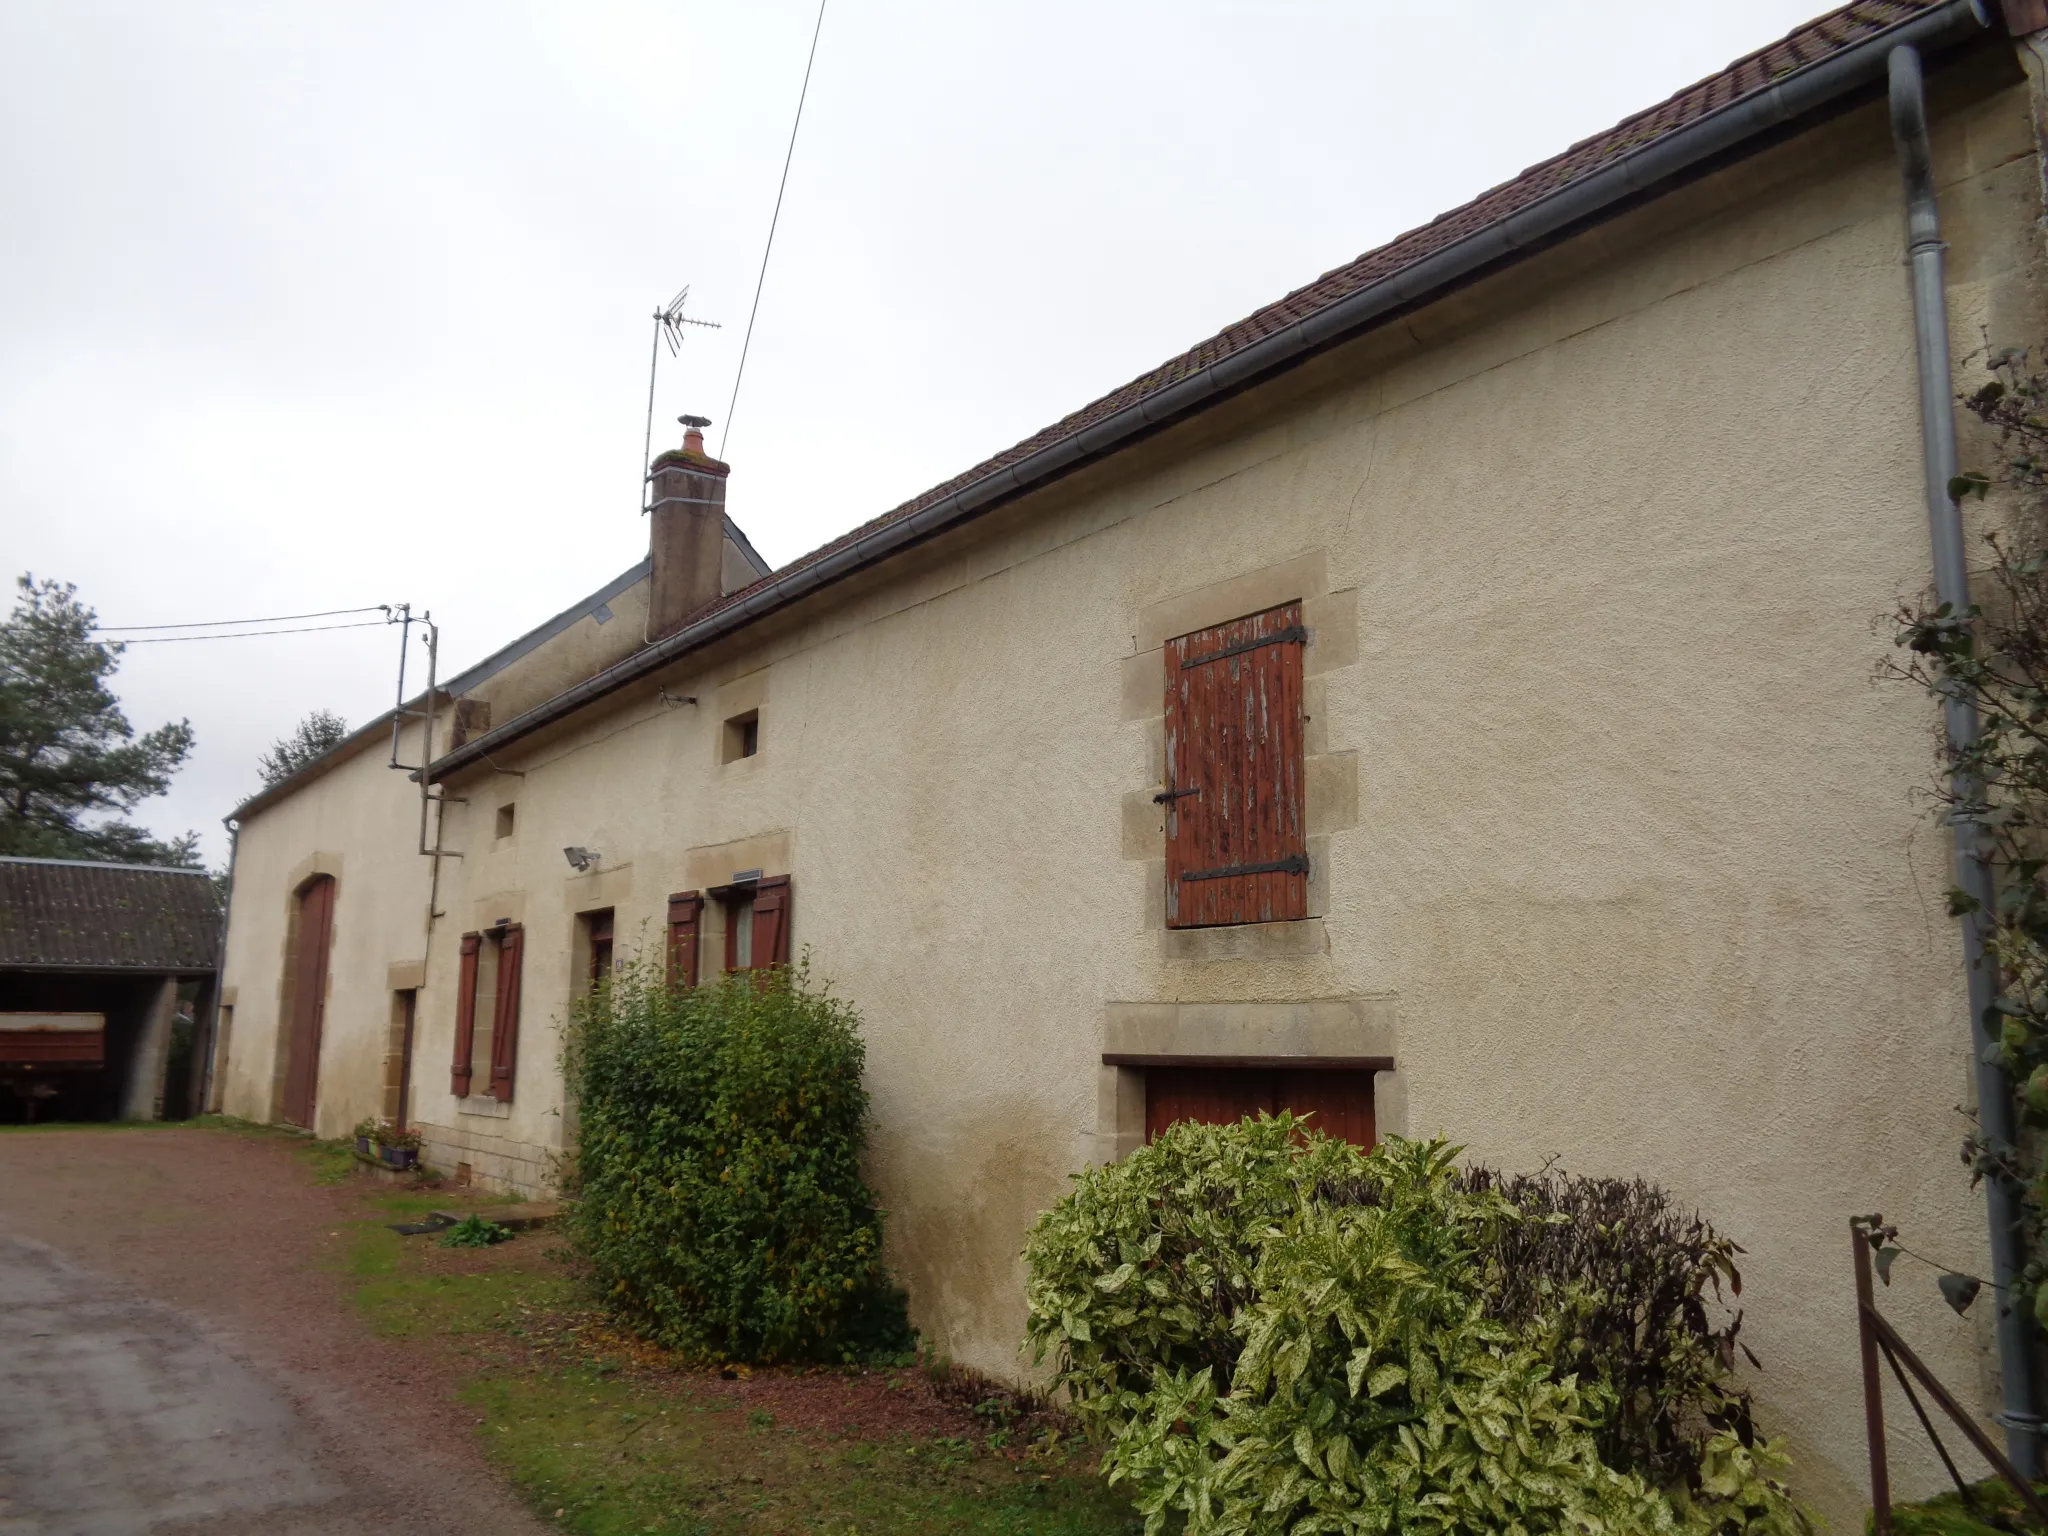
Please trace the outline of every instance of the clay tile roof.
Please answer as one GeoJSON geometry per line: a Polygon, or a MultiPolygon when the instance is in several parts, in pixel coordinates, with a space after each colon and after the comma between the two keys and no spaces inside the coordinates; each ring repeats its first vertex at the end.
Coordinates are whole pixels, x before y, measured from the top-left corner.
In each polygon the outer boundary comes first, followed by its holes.
{"type": "MultiPolygon", "coordinates": [[[[1631,169],[1654,161],[1638,152],[1794,75],[1915,22],[1931,22],[1930,37],[1969,14],[1959,0],[1856,0],[1816,19],[1709,77],[1524,171],[1519,176],[1316,279],[1015,445],[689,616],[684,628],[436,760],[430,776],[438,780],[654,670],[689,648],[807,591],[806,574],[851,546],[872,544],[882,554],[894,547],[884,531],[930,510],[939,524],[954,498],[973,503],[967,516],[1003,498],[1007,486],[1024,488],[1083,460],[1092,430],[1113,422],[1158,424],[1184,408],[1182,401],[1217,397],[1198,388],[1203,381],[1249,379],[1256,361],[1239,355],[1296,326],[1308,338],[1334,307],[1348,304],[1468,239],[1503,229],[1507,221],[1561,192],[1605,180],[1649,192],[1657,181],[1630,182],[1631,169]]],[[[1121,427],[1097,436],[1100,452],[1119,447],[1121,427]]],[[[1339,339],[1345,327],[1332,323],[1321,335],[1339,339]]],[[[1835,101],[1841,93],[1821,92],[1814,100],[1835,101]]]]}
{"type": "MultiPolygon", "coordinates": [[[[798,558],[776,575],[802,568],[888,524],[908,516],[1075,433],[1533,203],[1621,153],[1640,147],[1800,68],[1935,7],[1940,0],[1858,0],[1814,20],[1663,101],[1525,170],[1517,177],[1322,276],[976,466],[798,558]]],[[[731,594],[728,605],[754,588],[731,594]]]]}
{"type": "Polygon", "coordinates": [[[202,872],[143,866],[0,857],[0,968],[124,970],[151,973],[211,971],[215,967],[222,916],[213,881],[202,872]]]}

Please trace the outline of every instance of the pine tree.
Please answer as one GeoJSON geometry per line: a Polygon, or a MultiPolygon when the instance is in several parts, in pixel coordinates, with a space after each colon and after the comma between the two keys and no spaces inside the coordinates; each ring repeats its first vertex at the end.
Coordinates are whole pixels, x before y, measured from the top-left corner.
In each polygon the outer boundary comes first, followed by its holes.
{"type": "Polygon", "coordinates": [[[317,709],[306,716],[288,736],[278,739],[259,760],[259,773],[266,786],[274,786],[327,753],[348,736],[348,724],[343,717],[324,709],[317,709]]]}
{"type": "Polygon", "coordinates": [[[0,854],[198,867],[197,833],[162,842],[117,815],[168,789],[171,777],[192,751],[194,736],[188,721],[173,722],[137,737],[107,685],[124,647],[95,639],[96,613],[77,600],[75,586],[22,575],[15,609],[0,625],[0,854]]]}

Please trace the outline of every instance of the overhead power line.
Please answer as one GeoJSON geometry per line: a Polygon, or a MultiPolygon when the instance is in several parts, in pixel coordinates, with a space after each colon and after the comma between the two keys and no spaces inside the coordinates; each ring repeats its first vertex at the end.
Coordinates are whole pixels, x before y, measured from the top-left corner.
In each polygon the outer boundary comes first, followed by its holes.
{"type": "Polygon", "coordinates": [[[372,612],[389,612],[389,605],[370,605],[362,607],[298,614],[241,619],[119,626],[95,626],[96,632],[106,634],[178,629],[217,628],[255,624],[283,623],[372,612]]]}
{"type": "Polygon", "coordinates": [[[820,0],[818,13],[775,204],[744,340],[733,391],[721,435],[718,457],[723,458],[742,381],[753,329],[777,226],[813,66],[827,0],[820,0]]]}
{"type": "Polygon", "coordinates": [[[262,630],[234,630],[211,634],[154,636],[115,642],[124,646],[157,643],[185,643],[197,641],[221,640],[281,635],[306,634],[367,627],[387,628],[387,621],[382,619],[341,624],[262,630]]]}

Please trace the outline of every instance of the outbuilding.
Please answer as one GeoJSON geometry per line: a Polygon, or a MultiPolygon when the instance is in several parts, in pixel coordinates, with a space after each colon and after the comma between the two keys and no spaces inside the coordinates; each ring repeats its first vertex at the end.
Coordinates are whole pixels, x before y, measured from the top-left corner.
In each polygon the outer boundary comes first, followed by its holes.
{"type": "Polygon", "coordinates": [[[213,1017],[222,911],[212,879],[202,870],[47,859],[0,857],[0,1122],[42,1119],[156,1119],[203,1103],[207,1042],[195,1039],[172,1082],[173,1040],[183,994],[199,1030],[213,1017]]]}

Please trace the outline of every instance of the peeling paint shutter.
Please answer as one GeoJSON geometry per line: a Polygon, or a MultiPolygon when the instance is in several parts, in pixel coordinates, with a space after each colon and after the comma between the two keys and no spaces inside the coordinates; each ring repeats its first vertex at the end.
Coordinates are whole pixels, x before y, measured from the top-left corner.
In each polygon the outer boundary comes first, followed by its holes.
{"type": "Polygon", "coordinates": [[[517,924],[503,928],[499,947],[497,989],[493,1025],[490,1094],[502,1103],[512,1101],[515,1075],[523,950],[523,928],[517,924]]]}
{"type": "Polygon", "coordinates": [[[700,930],[704,898],[697,890],[672,895],[668,900],[668,979],[671,986],[695,987],[698,983],[700,930]]]}
{"type": "Polygon", "coordinates": [[[756,888],[752,911],[753,931],[751,964],[755,969],[789,962],[791,884],[788,875],[762,879],[756,888]]]}
{"type": "Polygon", "coordinates": [[[1298,601],[1176,639],[1166,644],[1166,763],[1167,925],[1182,928],[1298,919],[1307,916],[1308,865],[1304,813],[1303,656],[1306,637],[1298,601]]]}
{"type": "Polygon", "coordinates": [[[467,1096],[471,1089],[475,1010],[478,985],[478,956],[481,945],[481,934],[473,932],[461,935],[454,1045],[450,1092],[459,1097],[467,1096]]]}

